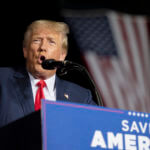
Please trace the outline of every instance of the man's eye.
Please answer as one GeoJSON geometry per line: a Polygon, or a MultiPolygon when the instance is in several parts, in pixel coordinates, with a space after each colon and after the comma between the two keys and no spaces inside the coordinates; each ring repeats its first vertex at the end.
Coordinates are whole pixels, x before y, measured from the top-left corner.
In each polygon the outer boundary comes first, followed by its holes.
{"type": "Polygon", "coordinates": [[[49,43],[51,44],[55,44],[57,42],[50,40],[49,43]]]}
{"type": "Polygon", "coordinates": [[[40,43],[41,40],[39,39],[35,39],[34,38],[33,43],[40,43]]]}

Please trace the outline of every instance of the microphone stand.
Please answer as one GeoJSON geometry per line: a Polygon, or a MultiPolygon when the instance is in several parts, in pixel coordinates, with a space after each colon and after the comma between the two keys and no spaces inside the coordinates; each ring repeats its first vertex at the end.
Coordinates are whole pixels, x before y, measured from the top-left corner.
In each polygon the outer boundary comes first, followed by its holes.
{"type": "Polygon", "coordinates": [[[98,91],[93,80],[92,79],[90,75],[85,67],[79,64],[69,61],[65,60],[64,62],[64,66],[63,66],[59,68],[58,68],[57,72],[59,76],[63,76],[67,74],[69,71],[74,70],[74,69],[78,71],[84,75],[88,81],[90,85],[91,89],[92,90],[97,101],[99,106],[103,106],[103,102],[101,97],[98,93],[98,91]]]}

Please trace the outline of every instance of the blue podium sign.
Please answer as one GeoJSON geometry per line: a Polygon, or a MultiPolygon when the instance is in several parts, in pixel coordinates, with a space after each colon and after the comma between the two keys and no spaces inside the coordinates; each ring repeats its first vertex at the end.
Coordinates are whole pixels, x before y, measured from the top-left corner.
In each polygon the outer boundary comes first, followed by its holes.
{"type": "Polygon", "coordinates": [[[73,103],[61,102],[55,102],[46,100],[42,100],[42,120],[43,150],[110,150],[150,150],[150,114],[141,112],[129,111],[117,109],[113,109],[97,106],[86,105],[73,103]]]}

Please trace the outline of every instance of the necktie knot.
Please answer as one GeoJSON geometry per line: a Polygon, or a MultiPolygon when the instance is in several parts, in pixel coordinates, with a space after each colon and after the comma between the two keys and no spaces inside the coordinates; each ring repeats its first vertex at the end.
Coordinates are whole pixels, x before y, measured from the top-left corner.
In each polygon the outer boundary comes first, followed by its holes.
{"type": "Polygon", "coordinates": [[[40,80],[36,85],[40,87],[45,87],[46,85],[46,84],[44,80],[40,80]]]}

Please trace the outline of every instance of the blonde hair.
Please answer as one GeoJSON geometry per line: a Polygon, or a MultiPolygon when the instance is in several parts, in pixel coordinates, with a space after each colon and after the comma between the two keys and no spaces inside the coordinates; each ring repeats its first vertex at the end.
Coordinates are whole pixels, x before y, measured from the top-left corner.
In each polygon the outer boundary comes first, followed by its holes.
{"type": "Polygon", "coordinates": [[[40,26],[44,27],[48,29],[53,29],[53,30],[62,34],[62,46],[63,50],[65,50],[67,54],[68,48],[68,39],[67,34],[69,34],[69,28],[67,24],[63,22],[59,22],[48,20],[37,20],[33,22],[28,26],[26,31],[24,35],[23,46],[24,47],[26,47],[32,34],[34,31],[35,30],[40,26]]]}

